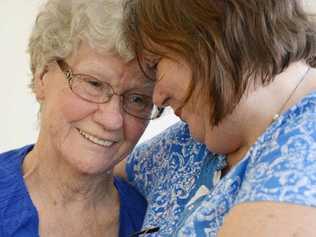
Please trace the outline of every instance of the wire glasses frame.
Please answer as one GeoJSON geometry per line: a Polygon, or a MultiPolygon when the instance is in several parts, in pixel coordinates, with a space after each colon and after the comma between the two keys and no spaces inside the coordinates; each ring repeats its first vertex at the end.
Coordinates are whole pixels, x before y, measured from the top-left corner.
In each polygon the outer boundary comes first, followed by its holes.
{"type": "Polygon", "coordinates": [[[113,95],[119,95],[122,99],[122,107],[124,111],[130,115],[140,119],[147,120],[152,120],[160,117],[164,110],[164,108],[158,107],[153,104],[152,97],[138,93],[132,92],[127,92],[120,94],[115,93],[112,87],[109,83],[102,81],[90,75],[82,74],[74,74],[69,65],[65,61],[60,59],[61,60],[55,60],[60,69],[64,74],[70,88],[73,93],[82,99],[89,102],[100,104],[106,103],[110,101],[113,95]]]}

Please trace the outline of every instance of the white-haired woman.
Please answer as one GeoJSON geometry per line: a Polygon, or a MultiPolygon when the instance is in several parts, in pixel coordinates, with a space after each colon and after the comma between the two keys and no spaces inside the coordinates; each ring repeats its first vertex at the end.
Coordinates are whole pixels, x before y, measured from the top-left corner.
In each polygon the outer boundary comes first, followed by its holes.
{"type": "Polygon", "coordinates": [[[40,129],[38,139],[35,145],[30,145],[0,154],[0,236],[68,236],[127,236],[139,230],[143,220],[146,204],[140,195],[125,182],[112,176],[112,168],[130,152],[143,132],[149,120],[159,116],[159,110],[153,105],[151,97],[153,89],[152,82],[144,78],[139,70],[136,62],[132,59],[121,38],[120,28],[122,12],[121,1],[113,0],[68,1],[60,0],[49,0],[38,14],[29,44],[33,77],[31,87],[40,105],[40,129]]]}

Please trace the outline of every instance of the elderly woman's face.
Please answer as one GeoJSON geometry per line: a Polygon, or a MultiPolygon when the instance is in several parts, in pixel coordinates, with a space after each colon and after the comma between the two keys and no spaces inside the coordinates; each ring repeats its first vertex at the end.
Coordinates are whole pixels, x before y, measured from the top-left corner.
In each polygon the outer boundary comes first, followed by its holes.
{"type": "MultiPolygon", "coordinates": [[[[136,118],[126,113],[122,108],[122,101],[120,96],[116,95],[112,96],[109,102],[101,104],[89,102],[81,98],[72,92],[69,86],[64,74],[57,65],[57,63],[53,63],[48,66],[48,70],[43,76],[36,79],[36,86],[35,93],[42,106],[41,117],[41,126],[39,142],[46,143],[50,153],[57,157],[61,157],[81,172],[90,174],[103,172],[109,170],[127,155],[136,143],[142,134],[147,124],[146,121],[136,118]]],[[[92,76],[111,85],[116,93],[121,94],[128,92],[134,91],[139,94],[152,95],[153,85],[144,78],[139,70],[136,62],[125,63],[118,57],[108,54],[109,55],[100,54],[83,42],[76,54],[65,60],[75,74],[84,74],[92,76]]]]}

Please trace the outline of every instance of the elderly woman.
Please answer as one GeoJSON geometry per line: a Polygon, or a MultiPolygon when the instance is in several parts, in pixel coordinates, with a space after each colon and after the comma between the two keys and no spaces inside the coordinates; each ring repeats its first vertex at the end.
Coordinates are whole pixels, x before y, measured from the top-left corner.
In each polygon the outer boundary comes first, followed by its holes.
{"type": "Polygon", "coordinates": [[[35,145],[30,145],[0,154],[0,236],[55,236],[127,236],[140,229],[145,211],[146,202],[134,189],[125,182],[112,176],[112,168],[130,152],[143,132],[149,120],[158,117],[160,111],[152,104],[153,83],[145,78],[139,69],[137,62],[130,60],[130,53],[124,45],[121,28],[122,10],[121,1],[115,0],[66,1],[62,0],[49,0],[38,16],[29,43],[33,76],[31,86],[40,106],[40,129],[38,139],[35,145]]]}
{"type": "Polygon", "coordinates": [[[155,236],[232,236],[236,237],[291,236],[316,236],[316,80],[316,28],[308,19],[297,0],[230,0],[226,1],[208,0],[154,0],[129,0],[126,6],[126,33],[131,46],[136,52],[145,74],[156,82],[153,102],[160,106],[171,106],[184,122],[174,126],[164,133],[136,149],[129,158],[126,170],[130,181],[147,197],[148,205],[144,226],[161,227],[155,236]],[[192,141],[191,135],[196,140],[206,145],[192,141]]]}

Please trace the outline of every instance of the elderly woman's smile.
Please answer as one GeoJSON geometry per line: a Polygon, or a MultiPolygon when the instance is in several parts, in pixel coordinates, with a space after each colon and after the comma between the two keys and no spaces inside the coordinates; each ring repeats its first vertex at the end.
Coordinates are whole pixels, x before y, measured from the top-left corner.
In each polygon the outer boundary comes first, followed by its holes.
{"type": "Polygon", "coordinates": [[[117,141],[107,139],[98,137],[96,136],[83,131],[78,128],[77,129],[82,136],[89,141],[97,145],[103,146],[106,147],[112,146],[113,144],[117,142],[117,141]]]}
{"type": "Polygon", "coordinates": [[[127,64],[117,56],[110,54],[100,54],[83,41],[76,54],[68,58],[63,62],[51,63],[43,77],[36,79],[37,87],[36,93],[42,104],[42,130],[39,136],[44,136],[50,147],[60,154],[80,172],[99,173],[110,169],[124,157],[137,142],[147,125],[147,121],[135,117],[125,112],[123,107],[125,102],[121,96],[114,95],[105,103],[96,103],[90,100],[97,100],[98,91],[102,86],[95,83],[105,83],[122,94],[135,92],[146,95],[152,93],[153,85],[144,87],[142,83],[136,83],[140,78],[144,78],[139,70],[135,70],[136,62],[132,61],[127,64]],[[63,70],[68,67],[76,77],[72,78],[70,85],[63,70]]]}

